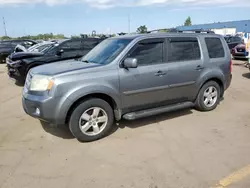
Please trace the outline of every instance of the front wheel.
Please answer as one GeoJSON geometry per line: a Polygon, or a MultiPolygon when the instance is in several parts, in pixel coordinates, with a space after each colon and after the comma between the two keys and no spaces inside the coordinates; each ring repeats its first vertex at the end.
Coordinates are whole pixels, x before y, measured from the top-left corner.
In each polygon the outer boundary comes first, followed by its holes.
{"type": "Polygon", "coordinates": [[[217,106],[219,102],[220,98],[221,90],[220,92],[220,87],[217,82],[213,81],[208,81],[210,82],[205,83],[200,90],[198,96],[196,100],[196,109],[200,110],[201,111],[209,111],[214,110],[217,106]]]}
{"type": "Polygon", "coordinates": [[[114,122],[114,118],[113,111],[110,105],[105,101],[97,98],[93,98],[85,101],[78,105],[73,112],[70,118],[69,125],[70,130],[71,132],[79,141],[84,142],[88,142],[97,140],[102,138],[108,135],[112,128],[113,122],[114,122]]]}

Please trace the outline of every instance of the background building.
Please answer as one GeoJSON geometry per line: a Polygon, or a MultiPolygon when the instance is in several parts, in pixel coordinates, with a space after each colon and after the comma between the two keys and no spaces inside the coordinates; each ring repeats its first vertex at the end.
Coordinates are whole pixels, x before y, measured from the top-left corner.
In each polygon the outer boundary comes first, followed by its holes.
{"type": "Polygon", "coordinates": [[[179,30],[188,30],[201,29],[214,31],[217,34],[226,35],[230,35],[241,34],[244,38],[244,36],[246,33],[250,33],[250,20],[243,20],[239,21],[221,22],[215,23],[203,24],[188,26],[180,26],[176,28],[179,30]]]}

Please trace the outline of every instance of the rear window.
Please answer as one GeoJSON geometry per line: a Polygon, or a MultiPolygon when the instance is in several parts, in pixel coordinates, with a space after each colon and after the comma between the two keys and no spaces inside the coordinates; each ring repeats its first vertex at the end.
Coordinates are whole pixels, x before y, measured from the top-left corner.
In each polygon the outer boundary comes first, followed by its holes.
{"type": "Polygon", "coordinates": [[[221,41],[220,38],[214,38],[210,37],[212,38],[205,38],[205,40],[207,47],[210,59],[211,58],[221,58],[225,56],[225,52],[221,41]]]}
{"type": "Polygon", "coordinates": [[[201,54],[199,44],[197,38],[171,38],[170,41],[170,46],[168,52],[168,61],[170,62],[187,61],[194,60],[198,60],[201,58],[201,54]]]}

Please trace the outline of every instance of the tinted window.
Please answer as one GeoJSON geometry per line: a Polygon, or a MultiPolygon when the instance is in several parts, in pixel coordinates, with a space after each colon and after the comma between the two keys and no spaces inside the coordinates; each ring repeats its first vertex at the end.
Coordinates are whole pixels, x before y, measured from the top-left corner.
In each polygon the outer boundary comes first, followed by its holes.
{"type": "Polygon", "coordinates": [[[62,44],[61,48],[66,49],[80,49],[81,47],[81,42],[83,41],[79,40],[74,40],[72,41],[68,41],[62,44]]]}
{"type": "Polygon", "coordinates": [[[186,38],[180,39],[182,38],[176,38],[178,39],[171,38],[170,41],[170,46],[168,50],[168,61],[171,62],[182,61],[197,60],[201,58],[201,55],[198,40],[195,38],[186,38]]]}
{"type": "Polygon", "coordinates": [[[235,40],[237,42],[241,42],[242,40],[240,37],[236,37],[235,40]]]}
{"type": "Polygon", "coordinates": [[[221,40],[218,38],[205,38],[205,40],[207,47],[210,59],[211,58],[220,58],[225,56],[225,54],[223,46],[221,40]]]}
{"type": "Polygon", "coordinates": [[[82,45],[84,49],[89,49],[90,50],[96,46],[99,42],[98,40],[84,40],[82,44],[82,45]]]}
{"type": "Polygon", "coordinates": [[[135,58],[138,60],[138,65],[147,65],[157,63],[162,63],[163,61],[163,41],[161,42],[144,42],[146,41],[139,43],[135,49],[128,55],[128,57],[135,58]]]}

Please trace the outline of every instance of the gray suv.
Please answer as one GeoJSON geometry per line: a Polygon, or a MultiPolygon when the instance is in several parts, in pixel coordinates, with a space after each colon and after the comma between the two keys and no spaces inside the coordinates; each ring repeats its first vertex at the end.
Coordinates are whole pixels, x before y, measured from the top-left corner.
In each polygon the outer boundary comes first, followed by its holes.
{"type": "Polygon", "coordinates": [[[160,34],[128,35],[107,39],[98,45],[85,56],[78,60],[64,61],[34,68],[29,71],[23,91],[23,107],[26,113],[43,121],[58,125],[68,124],[71,132],[80,141],[93,141],[108,135],[115,121],[123,119],[132,120],[161,113],[193,107],[201,111],[209,111],[215,109],[223,95],[225,90],[229,87],[232,77],[232,63],[229,49],[223,37],[215,34],[199,34],[169,33],[160,34]]]}

